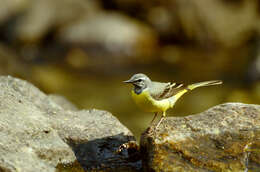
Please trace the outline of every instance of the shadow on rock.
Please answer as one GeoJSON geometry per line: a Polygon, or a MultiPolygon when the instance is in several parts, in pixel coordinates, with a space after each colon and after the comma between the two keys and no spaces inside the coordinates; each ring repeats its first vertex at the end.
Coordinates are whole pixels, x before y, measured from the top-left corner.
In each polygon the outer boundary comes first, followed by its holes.
{"type": "MultiPolygon", "coordinates": [[[[125,144],[125,141],[118,139],[119,138],[125,137],[122,133],[116,136],[106,137],[89,141],[85,143],[80,143],[76,144],[71,142],[69,144],[74,152],[77,159],[80,164],[84,169],[88,171],[94,170],[119,171],[117,170],[124,171],[140,171],[141,167],[141,162],[139,152],[136,148],[127,148],[121,151],[118,151],[121,145],[125,144]]],[[[130,138],[127,140],[132,140],[135,138],[130,138]]]]}

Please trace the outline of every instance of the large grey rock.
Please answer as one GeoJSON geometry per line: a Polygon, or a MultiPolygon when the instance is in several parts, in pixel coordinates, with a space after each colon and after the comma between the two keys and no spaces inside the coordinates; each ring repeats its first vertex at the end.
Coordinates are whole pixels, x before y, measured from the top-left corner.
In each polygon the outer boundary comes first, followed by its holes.
{"type": "Polygon", "coordinates": [[[186,171],[204,171],[230,171],[243,172],[248,170],[255,171],[260,171],[260,105],[251,105],[236,103],[227,103],[210,109],[200,114],[186,117],[169,117],[162,122],[159,128],[155,131],[153,127],[148,131],[142,135],[141,142],[141,151],[144,159],[143,163],[146,171],[168,171],[175,172],[186,171]]]}
{"type": "Polygon", "coordinates": [[[112,171],[119,168],[125,169],[129,171],[135,171],[140,168],[140,161],[137,159],[131,161],[131,154],[126,150],[120,153],[116,153],[120,145],[134,140],[133,134],[108,112],[97,110],[86,110],[78,111],[65,109],[61,101],[53,101],[53,96],[48,96],[32,85],[27,82],[11,77],[0,77],[0,165],[0,171],[24,171],[29,172],[42,171],[47,172],[58,171],[62,171],[70,169],[82,171],[82,167],[89,170],[108,170],[112,171]]]}

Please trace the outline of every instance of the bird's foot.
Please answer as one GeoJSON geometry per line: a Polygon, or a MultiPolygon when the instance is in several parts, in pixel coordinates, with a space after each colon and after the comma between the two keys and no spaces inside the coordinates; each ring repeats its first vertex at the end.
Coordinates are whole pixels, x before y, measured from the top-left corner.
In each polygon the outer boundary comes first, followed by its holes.
{"type": "Polygon", "coordinates": [[[157,130],[159,126],[164,119],[164,115],[163,117],[161,117],[160,121],[156,124],[155,129],[156,130],[157,130]]]}
{"type": "Polygon", "coordinates": [[[152,131],[152,127],[148,127],[145,132],[148,134],[152,133],[153,129],[152,131]]]}

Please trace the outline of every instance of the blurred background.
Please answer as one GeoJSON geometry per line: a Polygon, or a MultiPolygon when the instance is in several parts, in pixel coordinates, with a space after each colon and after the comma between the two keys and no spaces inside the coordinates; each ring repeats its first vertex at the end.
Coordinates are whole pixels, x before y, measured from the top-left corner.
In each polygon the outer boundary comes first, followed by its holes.
{"type": "Polygon", "coordinates": [[[182,97],[176,104],[175,108],[168,112],[169,117],[175,115],[180,116],[198,113],[218,104],[226,102],[260,103],[260,0],[213,0],[209,1],[201,0],[98,0],[94,1],[90,0],[0,0],[0,74],[16,76],[31,82],[48,94],[59,94],[64,96],[79,107],[87,109],[94,108],[110,111],[138,137],[148,126],[154,114],[141,112],[133,102],[130,95],[131,86],[121,83],[135,73],[141,72],[147,74],[154,80],[190,83],[208,80],[220,79],[224,81],[224,85],[198,89],[182,97]]]}

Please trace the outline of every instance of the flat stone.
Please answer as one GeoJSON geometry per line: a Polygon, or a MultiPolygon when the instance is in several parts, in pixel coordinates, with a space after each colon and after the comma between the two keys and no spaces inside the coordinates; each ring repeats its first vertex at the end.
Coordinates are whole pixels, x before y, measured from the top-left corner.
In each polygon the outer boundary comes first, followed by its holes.
{"type": "Polygon", "coordinates": [[[129,152],[127,148],[121,152],[117,152],[121,145],[130,142],[136,142],[131,132],[116,119],[113,115],[108,112],[94,109],[78,111],[70,105],[68,101],[64,98],[46,95],[33,85],[25,81],[11,77],[6,77],[2,76],[0,79],[0,165],[0,171],[6,172],[23,171],[29,172],[42,171],[48,172],[69,170],[76,171],[92,170],[98,171],[122,169],[130,171],[138,171],[141,167],[141,163],[140,159],[133,159],[131,155],[136,155],[137,150],[129,152]]]}
{"type": "Polygon", "coordinates": [[[143,163],[146,171],[196,171],[200,172],[209,171],[244,171],[248,170],[255,171],[260,171],[260,106],[237,103],[227,103],[212,108],[202,113],[185,117],[167,117],[155,132],[154,125],[149,132],[148,130],[142,135],[141,142],[141,152],[143,156],[143,163]]]}

